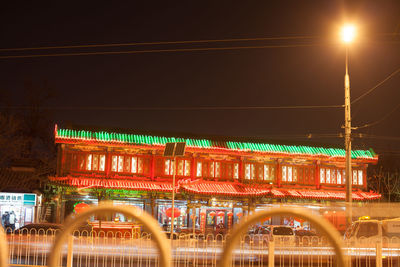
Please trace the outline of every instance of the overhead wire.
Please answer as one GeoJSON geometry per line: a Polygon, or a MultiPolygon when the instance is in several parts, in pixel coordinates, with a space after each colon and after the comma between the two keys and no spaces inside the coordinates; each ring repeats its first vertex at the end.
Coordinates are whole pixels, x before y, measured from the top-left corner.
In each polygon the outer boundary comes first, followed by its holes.
{"type": "Polygon", "coordinates": [[[362,126],[354,127],[356,129],[360,129],[373,126],[380,123],[381,122],[387,118],[399,108],[400,108],[400,102],[396,107],[382,117],[378,120],[371,123],[366,124],[362,126]]]}
{"type": "Polygon", "coordinates": [[[68,53],[38,54],[16,55],[10,55],[0,56],[0,59],[27,58],[51,57],[72,56],[77,56],[100,55],[106,55],[129,54],[154,53],[171,52],[182,52],[205,51],[214,51],[229,50],[252,49],[257,49],[280,48],[308,47],[309,47],[322,45],[320,44],[291,44],[286,45],[275,45],[253,46],[241,46],[219,47],[191,48],[183,48],[161,49],[153,49],[139,50],[117,51],[110,51],[88,52],[72,52],[68,53]]]}
{"type": "Polygon", "coordinates": [[[400,68],[399,68],[390,74],[388,76],[373,87],[361,95],[351,102],[351,104],[353,104],[357,102],[364,97],[369,94],[380,86],[393,77],[399,73],[400,73],[400,68]]]}
{"type": "MultiPolygon", "coordinates": [[[[181,107],[115,107],[93,106],[50,106],[34,107],[42,110],[138,110],[136,111],[145,110],[149,110],[176,111],[180,111],[184,110],[188,111],[193,110],[250,110],[273,109],[310,109],[333,108],[342,108],[344,105],[306,105],[302,106],[296,105],[291,106],[213,106],[181,107]]],[[[0,109],[31,109],[31,106],[0,106],[0,109]]]]}
{"type": "Polygon", "coordinates": [[[311,39],[319,37],[317,36],[283,36],[281,37],[270,37],[248,38],[242,38],[220,39],[194,40],[178,41],[170,41],[148,42],[142,42],[120,43],[99,44],[77,45],[49,46],[37,47],[32,47],[10,48],[0,48],[0,52],[9,51],[16,51],[39,50],[66,49],[87,48],[112,47],[140,46],[155,45],[185,44],[213,43],[222,42],[234,42],[257,41],[284,40],[307,39],[311,39]]]}

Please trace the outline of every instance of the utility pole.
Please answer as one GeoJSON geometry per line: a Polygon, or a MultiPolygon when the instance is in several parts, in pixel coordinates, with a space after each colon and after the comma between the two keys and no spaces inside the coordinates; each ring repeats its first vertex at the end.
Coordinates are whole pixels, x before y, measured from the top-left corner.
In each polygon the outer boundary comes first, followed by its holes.
{"type": "Polygon", "coordinates": [[[350,93],[350,82],[348,70],[348,46],[346,46],[346,55],[345,64],[346,66],[344,83],[345,87],[345,150],[346,148],[345,157],[345,173],[346,195],[346,203],[348,207],[348,221],[350,226],[352,219],[352,178],[351,155],[351,126],[350,93]]]}
{"type": "Polygon", "coordinates": [[[351,106],[350,97],[350,82],[348,68],[349,46],[352,41],[353,41],[356,34],[356,29],[354,25],[348,24],[342,28],[342,40],[345,44],[345,75],[344,79],[345,99],[345,174],[346,196],[346,207],[348,218],[348,226],[350,226],[352,222],[352,179],[351,156],[351,115],[350,104],[351,106]]]}

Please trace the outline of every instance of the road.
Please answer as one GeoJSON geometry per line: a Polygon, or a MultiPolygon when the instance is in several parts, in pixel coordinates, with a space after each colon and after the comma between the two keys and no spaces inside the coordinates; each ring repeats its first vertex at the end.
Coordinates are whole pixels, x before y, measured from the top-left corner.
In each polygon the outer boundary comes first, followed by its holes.
{"type": "MultiPolygon", "coordinates": [[[[73,266],[150,266],[157,265],[158,259],[158,251],[152,240],[144,239],[95,238],[82,237],[73,239],[73,266]]],[[[223,242],[194,240],[172,240],[172,254],[176,266],[215,266],[223,250],[223,242]]],[[[302,264],[308,266],[329,266],[335,258],[333,248],[326,246],[292,246],[275,247],[274,253],[276,265],[281,266],[302,264]]],[[[47,256],[50,251],[54,238],[36,236],[35,238],[19,236],[8,240],[10,248],[10,255],[11,263],[16,264],[47,265],[47,256]]],[[[235,266],[250,266],[257,263],[257,266],[267,266],[268,258],[268,246],[243,243],[234,252],[235,266]]],[[[376,246],[345,249],[345,253],[351,256],[353,261],[359,265],[363,263],[375,266],[376,246]]],[[[385,262],[391,263],[391,266],[397,266],[400,258],[400,247],[384,247],[381,252],[385,262]]],[[[67,253],[66,244],[63,252],[65,261],[67,253]]]]}

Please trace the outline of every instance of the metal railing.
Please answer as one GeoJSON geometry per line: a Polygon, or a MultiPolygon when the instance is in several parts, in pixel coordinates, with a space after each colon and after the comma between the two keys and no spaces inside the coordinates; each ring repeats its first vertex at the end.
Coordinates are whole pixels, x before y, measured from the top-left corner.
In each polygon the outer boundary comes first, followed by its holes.
{"type": "Polygon", "coordinates": [[[381,242],[372,245],[368,239],[361,239],[355,244],[343,243],[338,233],[325,221],[304,211],[280,208],[275,210],[258,212],[246,218],[229,234],[177,234],[169,240],[153,218],[140,210],[130,207],[102,205],[87,210],[75,218],[68,218],[63,231],[55,231],[33,230],[24,232],[4,234],[0,229],[0,266],[59,266],[147,266],[188,266],[236,266],[336,266],[398,266],[400,262],[400,239],[394,238],[386,238],[381,242]],[[290,215],[309,221],[319,228],[323,236],[296,236],[292,239],[272,237],[268,234],[250,234],[245,232],[248,227],[263,218],[272,216],[278,214],[290,215]],[[121,213],[137,220],[145,226],[148,232],[128,234],[120,232],[74,231],[75,227],[93,215],[106,212],[121,213]]]}

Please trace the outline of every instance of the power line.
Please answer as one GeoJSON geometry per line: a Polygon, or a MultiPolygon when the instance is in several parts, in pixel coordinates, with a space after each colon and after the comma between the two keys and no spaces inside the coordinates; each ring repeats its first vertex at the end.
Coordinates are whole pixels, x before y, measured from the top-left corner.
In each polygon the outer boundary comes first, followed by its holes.
{"type": "Polygon", "coordinates": [[[377,139],[383,140],[400,141],[400,137],[394,136],[380,136],[367,134],[359,133],[357,134],[352,135],[352,137],[359,138],[377,139]]]}
{"type": "Polygon", "coordinates": [[[383,117],[378,120],[374,122],[363,125],[364,126],[355,127],[355,129],[359,129],[373,126],[381,122],[387,118],[393,113],[400,107],[400,102],[397,106],[388,113],[383,116],[383,117]]]}
{"type": "Polygon", "coordinates": [[[355,99],[350,103],[353,104],[357,102],[364,97],[369,94],[377,88],[383,84],[391,78],[397,74],[400,73],[400,68],[393,72],[388,76],[376,85],[360,96],[355,99]]]}
{"type": "Polygon", "coordinates": [[[91,52],[79,52],[65,53],[43,54],[36,54],[20,55],[16,55],[0,56],[0,59],[27,58],[51,57],[70,56],[77,56],[100,55],[106,55],[129,54],[151,53],[172,52],[182,52],[205,51],[232,50],[249,49],[257,49],[280,48],[284,48],[307,47],[318,46],[322,44],[295,44],[291,45],[276,45],[254,46],[243,46],[221,47],[194,48],[161,49],[138,50],[120,51],[113,51],[91,52]]]}
{"type": "Polygon", "coordinates": [[[121,43],[98,44],[76,45],[53,46],[33,47],[11,48],[4,48],[0,49],[0,51],[16,51],[39,50],[64,49],[88,48],[111,47],[141,46],[152,45],[159,45],[182,44],[193,44],[206,43],[229,42],[236,42],[259,41],[282,40],[310,39],[317,38],[317,36],[284,36],[282,37],[271,37],[249,38],[243,38],[221,39],[195,40],[177,41],[171,41],[149,42],[143,42],[121,43]]]}
{"type": "MultiPolygon", "coordinates": [[[[121,110],[144,111],[179,111],[183,110],[187,111],[194,110],[192,111],[199,110],[253,110],[294,109],[312,109],[335,108],[343,108],[343,105],[308,105],[300,106],[295,106],[208,106],[200,107],[202,106],[194,107],[113,107],[91,106],[49,106],[35,107],[36,109],[47,110],[102,110],[117,111],[121,110]]],[[[32,106],[2,106],[0,109],[32,109],[32,106]]]]}

